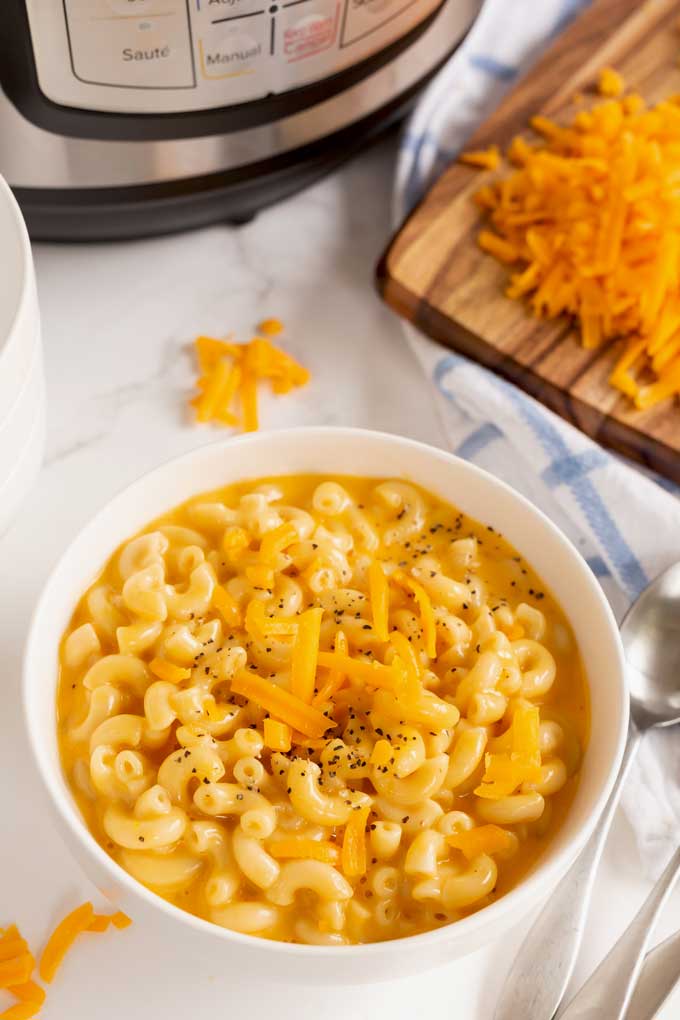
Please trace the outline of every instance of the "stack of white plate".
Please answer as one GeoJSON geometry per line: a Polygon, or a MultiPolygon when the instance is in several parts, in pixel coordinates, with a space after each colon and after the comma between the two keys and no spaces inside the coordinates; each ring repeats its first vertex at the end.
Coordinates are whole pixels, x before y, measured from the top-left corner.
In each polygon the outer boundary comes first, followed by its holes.
{"type": "Polygon", "coordinates": [[[30,490],[39,470],[43,454],[45,434],[45,396],[39,314],[30,244],[21,212],[6,182],[0,176],[0,534],[6,529],[30,490]]]}

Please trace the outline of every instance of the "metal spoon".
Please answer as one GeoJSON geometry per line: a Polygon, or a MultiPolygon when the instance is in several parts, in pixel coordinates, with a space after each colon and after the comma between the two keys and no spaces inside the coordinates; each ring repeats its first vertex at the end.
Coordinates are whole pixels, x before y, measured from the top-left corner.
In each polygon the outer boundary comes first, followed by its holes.
{"type": "Polygon", "coordinates": [[[640,975],[646,949],[651,937],[656,920],[680,873],[680,849],[677,849],[648,897],[624,933],[590,977],[563,1010],[559,1010],[557,1016],[562,1020],[594,1020],[605,1015],[612,1020],[624,1020],[635,987],[640,975]]]}
{"type": "Polygon", "coordinates": [[[670,994],[680,978],[680,932],[676,932],[648,953],[646,957],[630,1002],[625,1020],[653,1020],[666,999],[670,994]]]}
{"type": "MultiPolygon", "coordinates": [[[[625,780],[644,734],[649,728],[680,723],[680,566],[679,562],[661,574],[639,597],[626,614],[621,629],[627,662],[631,705],[631,722],[621,768],[607,805],[585,848],[550,898],[525,939],[507,977],[493,1020],[550,1020],[560,1006],[573,971],[582,939],[596,871],[625,780]]],[[[612,990],[604,1015],[610,1020],[623,1016],[633,983],[624,981],[623,986],[612,990]]]]}

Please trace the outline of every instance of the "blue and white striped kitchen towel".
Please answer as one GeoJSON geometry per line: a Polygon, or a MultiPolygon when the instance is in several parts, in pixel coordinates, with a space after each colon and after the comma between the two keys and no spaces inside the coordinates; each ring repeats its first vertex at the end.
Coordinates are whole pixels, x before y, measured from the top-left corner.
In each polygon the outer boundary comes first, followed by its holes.
{"type": "MultiPolygon", "coordinates": [[[[522,392],[481,367],[427,339],[406,326],[410,342],[434,386],[444,432],[452,450],[507,481],[545,511],[576,544],[600,580],[619,618],[647,582],[680,556],[680,504],[677,487],[649,477],[610,454],[522,392]]],[[[395,221],[397,225],[464,145],[476,125],[534,60],[544,46],[586,3],[582,0],[487,0],[472,32],[422,96],[405,129],[399,154],[394,201],[395,221]]],[[[674,730],[648,735],[624,796],[624,806],[636,832],[644,865],[649,874],[659,872],[680,838],[680,736],[674,730]]]]}

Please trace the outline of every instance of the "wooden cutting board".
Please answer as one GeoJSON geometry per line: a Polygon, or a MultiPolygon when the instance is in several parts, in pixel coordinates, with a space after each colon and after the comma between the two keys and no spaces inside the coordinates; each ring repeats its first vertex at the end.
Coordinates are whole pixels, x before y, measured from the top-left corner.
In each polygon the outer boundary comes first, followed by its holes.
{"type": "MultiPolygon", "coordinates": [[[[504,297],[509,271],[479,249],[475,239],[482,223],[471,195],[492,176],[455,163],[450,166],[395,236],[377,268],[378,287],[386,302],[426,334],[497,371],[596,439],[680,483],[680,407],[677,400],[667,401],[645,412],[638,411],[606,382],[622,344],[618,341],[596,351],[584,351],[567,319],[544,323],[532,317],[522,304],[504,297]]],[[[627,83],[651,102],[680,91],[680,4],[675,0],[597,0],[573,23],[466,144],[466,150],[497,144],[503,149],[516,134],[527,130],[529,118],[539,112],[558,119],[572,115],[574,94],[592,92],[599,69],[612,65],[622,72],[627,83]]]]}

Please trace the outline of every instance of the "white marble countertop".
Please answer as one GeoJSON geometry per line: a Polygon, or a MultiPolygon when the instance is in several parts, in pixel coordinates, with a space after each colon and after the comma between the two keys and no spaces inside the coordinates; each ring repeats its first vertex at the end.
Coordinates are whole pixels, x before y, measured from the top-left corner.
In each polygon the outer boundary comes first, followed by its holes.
{"type": "MultiPolygon", "coordinates": [[[[121,487],[164,459],[217,438],[212,428],[192,426],[184,410],[195,368],[187,345],[198,332],[233,333],[243,340],[264,315],[276,315],[285,321],[290,350],[312,370],[312,385],[283,398],[262,401],[262,424],[271,428],[300,423],[357,425],[397,432],[435,443],[442,442],[430,394],[396,320],[374,296],[373,268],[388,236],[393,149],[388,141],[327,180],[240,228],[221,225],[181,236],[106,246],[36,245],[35,258],[43,320],[48,396],[48,442],[44,469],[17,522],[0,542],[0,819],[0,924],[16,919],[37,947],[56,918],[79,901],[96,895],[37,806],[37,781],[24,739],[19,693],[22,643],[33,601],[53,562],[81,525],[121,487]]],[[[518,943],[498,945],[425,976],[372,987],[280,991],[265,984],[237,983],[227,976],[203,973],[200,960],[181,958],[163,938],[151,940],[140,926],[123,933],[84,941],[65,965],[49,994],[42,1020],[149,1020],[187,1015],[194,1018],[226,1016],[363,1020],[383,1016],[403,1020],[427,1008],[457,1020],[490,1020],[500,983],[518,943]]],[[[580,977],[590,970],[631,917],[647,890],[630,829],[619,816],[598,884],[580,977]]],[[[680,895],[675,894],[659,926],[659,938],[680,926],[680,895]]],[[[659,1016],[665,1020],[679,1016],[680,991],[659,1016]]]]}

